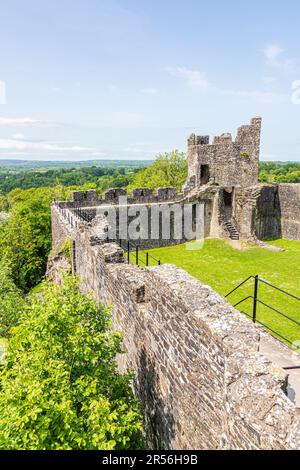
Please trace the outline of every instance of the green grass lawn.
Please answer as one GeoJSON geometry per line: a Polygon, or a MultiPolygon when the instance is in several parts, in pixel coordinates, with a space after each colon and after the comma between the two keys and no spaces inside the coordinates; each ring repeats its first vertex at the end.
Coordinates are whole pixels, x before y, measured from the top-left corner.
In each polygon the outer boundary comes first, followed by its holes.
{"type": "MultiPolygon", "coordinates": [[[[224,296],[245,279],[251,275],[258,275],[265,280],[295,295],[300,297],[300,243],[281,239],[269,243],[284,249],[284,252],[277,252],[249,245],[243,250],[234,249],[225,240],[209,239],[204,242],[203,248],[196,251],[187,250],[185,245],[150,250],[149,253],[159,259],[164,264],[169,263],[177,265],[224,296]]],[[[271,288],[260,283],[259,288],[259,299],[300,322],[300,302],[293,299],[271,288]]],[[[278,314],[259,304],[257,319],[266,324],[292,342],[300,341],[300,327],[294,324],[278,314]]],[[[254,292],[254,283],[252,279],[228,299],[233,305],[254,292]]],[[[249,300],[238,307],[242,311],[252,314],[253,301],[249,300]]]]}

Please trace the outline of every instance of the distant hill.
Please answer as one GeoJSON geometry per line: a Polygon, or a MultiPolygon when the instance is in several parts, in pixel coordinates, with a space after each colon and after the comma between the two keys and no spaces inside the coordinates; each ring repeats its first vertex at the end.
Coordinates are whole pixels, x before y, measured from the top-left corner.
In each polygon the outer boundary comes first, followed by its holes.
{"type": "Polygon", "coordinates": [[[150,160],[146,161],[136,160],[100,160],[78,161],[48,161],[14,160],[0,159],[0,168],[13,169],[49,169],[74,168],[80,168],[93,166],[97,166],[109,168],[136,167],[145,167],[151,164],[150,160]]]}

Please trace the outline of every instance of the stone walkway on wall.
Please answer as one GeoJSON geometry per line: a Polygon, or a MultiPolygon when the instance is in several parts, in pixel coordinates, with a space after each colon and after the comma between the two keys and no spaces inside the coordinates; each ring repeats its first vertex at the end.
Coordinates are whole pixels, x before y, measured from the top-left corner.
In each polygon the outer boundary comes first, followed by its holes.
{"type": "MultiPolygon", "coordinates": [[[[261,335],[260,346],[259,351],[266,357],[273,362],[284,368],[287,367],[300,366],[300,354],[296,353],[286,346],[279,341],[275,343],[273,338],[268,336],[269,335],[265,334],[261,335]]],[[[288,389],[288,395],[292,402],[293,401],[300,410],[300,369],[286,371],[289,376],[288,381],[289,386],[288,389]]]]}

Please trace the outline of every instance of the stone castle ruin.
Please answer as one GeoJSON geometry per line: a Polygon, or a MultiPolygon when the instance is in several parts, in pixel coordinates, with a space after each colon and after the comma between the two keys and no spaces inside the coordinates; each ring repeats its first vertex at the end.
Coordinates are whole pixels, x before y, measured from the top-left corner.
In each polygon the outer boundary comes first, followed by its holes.
{"type": "Polygon", "coordinates": [[[231,134],[226,133],[214,138],[213,144],[209,146],[209,136],[197,136],[193,133],[188,140],[188,161],[189,161],[187,190],[193,188],[198,188],[211,182],[223,187],[248,187],[257,184],[259,171],[260,139],[262,118],[253,118],[251,124],[240,127],[235,141],[233,141],[231,134]]]}
{"type": "MultiPolygon", "coordinates": [[[[261,118],[253,118],[250,125],[240,127],[234,142],[230,134],[222,134],[209,145],[209,137],[192,135],[188,141],[188,180],[180,195],[172,188],[160,188],[156,192],[143,188],[135,189],[129,197],[124,189],[110,189],[99,199],[96,191],[75,191],[72,201],[52,203],[53,250],[49,259],[48,276],[57,281],[60,277],[60,268],[68,268],[68,260],[62,255],[65,241],[70,240],[72,251],[71,270],[79,277],[82,292],[92,292],[97,300],[112,307],[113,328],[123,333],[124,354],[118,358],[120,372],[130,368],[135,372],[134,389],[143,406],[147,441],[154,449],[300,449],[300,419],[299,410],[288,392],[288,381],[286,372],[265,354],[262,346],[266,343],[278,347],[278,341],[246,318],[217,293],[175,266],[142,267],[126,262],[123,250],[117,242],[121,235],[117,228],[115,238],[110,235],[109,213],[113,207],[118,223],[126,210],[128,221],[134,221],[138,212],[144,211],[148,221],[147,228],[134,243],[144,249],[185,242],[185,237],[175,239],[175,216],[171,214],[173,208],[201,204],[203,221],[203,236],[236,240],[247,240],[263,245],[265,239],[278,236],[300,241],[300,184],[266,185],[258,183],[261,124],[261,118]],[[150,211],[169,208],[170,239],[162,237],[166,221],[163,214],[158,217],[157,238],[151,238],[152,221],[150,211]]],[[[197,222],[198,212],[192,210],[193,222],[197,222]]],[[[127,241],[132,241],[127,233],[127,241]]]]}

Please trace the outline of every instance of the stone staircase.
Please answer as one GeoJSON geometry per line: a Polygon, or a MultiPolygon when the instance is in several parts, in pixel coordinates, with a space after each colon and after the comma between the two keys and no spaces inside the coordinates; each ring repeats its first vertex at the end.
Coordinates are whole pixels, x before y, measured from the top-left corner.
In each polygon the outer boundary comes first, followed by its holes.
{"type": "Polygon", "coordinates": [[[226,220],[224,224],[229,234],[230,239],[235,240],[239,240],[240,238],[239,233],[234,224],[232,220],[233,219],[227,221],[226,220]]]}

